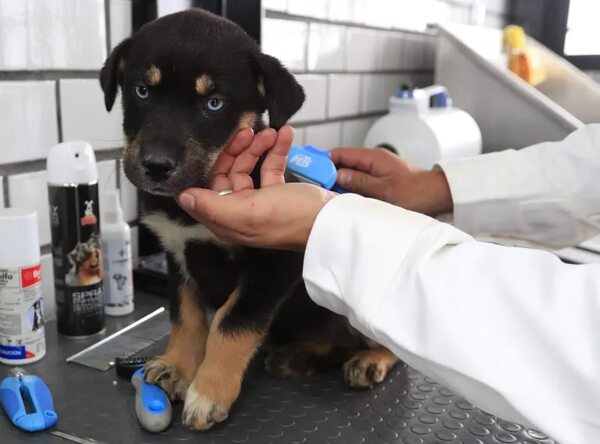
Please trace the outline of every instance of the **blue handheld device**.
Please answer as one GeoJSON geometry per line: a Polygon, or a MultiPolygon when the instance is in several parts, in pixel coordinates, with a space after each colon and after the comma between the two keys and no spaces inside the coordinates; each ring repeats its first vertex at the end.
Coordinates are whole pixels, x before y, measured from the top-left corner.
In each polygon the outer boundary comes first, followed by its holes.
{"type": "Polygon", "coordinates": [[[316,184],[326,189],[341,193],[347,192],[336,184],[337,176],[337,171],[333,163],[330,158],[330,153],[310,145],[304,145],[303,147],[292,145],[291,149],[288,155],[287,167],[300,181],[316,184]]]}
{"type": "Polygon", "coordinates": [[[132,383],[136,389],[135,406],[136,415],[141,426],[146,430],[150,432],[159,432],[164,430],[171,424],[172,413],[171,404],[167,395],[159,386],[145,382],[143,374],[145,368],[141,367],[135,371],[131,379],[132,383]]]}
{"type": "Polygon", "coordinates": [[[28,375],[21,369],[15,368],[12,375],[4,379],[0,384],[0,402],[7,415],[15,426],[29,432],[44,430],[52,426],[57,422],[58,416],[54,409],[52,396],[49,389],[42,379],[37,376],[32,375],[28,375]]]}

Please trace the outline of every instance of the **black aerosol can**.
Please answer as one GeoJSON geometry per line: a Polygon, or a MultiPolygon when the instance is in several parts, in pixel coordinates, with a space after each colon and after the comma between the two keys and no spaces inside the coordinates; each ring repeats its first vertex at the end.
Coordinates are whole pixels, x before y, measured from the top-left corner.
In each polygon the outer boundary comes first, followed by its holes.
{"type": "Polygon", "coordinates": [[[86,336],[101,332],[104,328],[103,287],[103,261],[100,234],[100,216],[97,168],[93,149],[87,142],[79,141],[60,143],[51,148],[47,162],[48,185],[52,241],[52,248],[56,301],[57,324],[59,333],[70,336],[86,336]]]}

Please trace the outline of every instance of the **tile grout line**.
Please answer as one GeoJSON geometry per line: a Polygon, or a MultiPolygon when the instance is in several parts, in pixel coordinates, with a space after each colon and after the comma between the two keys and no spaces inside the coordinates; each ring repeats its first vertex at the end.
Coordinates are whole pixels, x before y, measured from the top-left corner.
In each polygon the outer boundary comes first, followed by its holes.
{"type": "Polygon", "coordinates": [[[56,110],[57,129],[58,133],[58,140],[60,144],[64,141],[63,137],[62,122],[62,113],[61,109],[60,90],[60,80],[56,80],[55,83],[56,110]]]}
{"type": "Polygon", "coordinates": [[[4,206],[7,208],[11,207],[10,206],[9,186],[8,181],[8,177],[4,177],[2,183],[2,192],[4,200],[4,206]]]}
{"type": "Polygon", "coordinates": [[[297,21],[315,23],[334,25],[342,26],[380,31],[392,32],[423,35],[423,34],[430,35],[435,35],[428,29],[421,31],[405,29],[389,28],[345,21],[334,21],[327,19],[299,15],[278,11],[266,9],[265,16],[267,18],[282,19],[292,21],[297,21]]]}
{"type": "Polygon", "coordinates": [[[99,70],[51,70],[38,70],[34,71],[26,70],[5,71],[0,70],[0,80],[19,81],[44,80],[56,80],[65,78],[82,79],[94,79],[98,78],[99,70]]]}
{"type": "Polygon", "coordinates": [[[104,0],[105,25],[106,47],[106,53],[107,57],[110,53],[111,51],[111,47],[110,40],[111,42],[110,23],[111,25],[110,18],[110,0],[104,0]]]}

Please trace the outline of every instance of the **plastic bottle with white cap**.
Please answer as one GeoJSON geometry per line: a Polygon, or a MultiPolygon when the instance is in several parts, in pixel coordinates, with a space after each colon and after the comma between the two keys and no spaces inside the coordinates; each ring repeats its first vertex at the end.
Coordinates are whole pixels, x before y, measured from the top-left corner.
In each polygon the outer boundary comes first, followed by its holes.
{"type": "Polygon", "coordinates": [[[106,194],[105,203],[106,207],[103,212],[102,238],[105,263],[104,272],[104,306],[105,314],[111,316],[120,316],[129,314],[134,310],[133,295],[131,242],[131,233],[129,225],[125,222],[118,192],[113,191],[106,194]]]}
{"type": "Polygon", "coordinates": [[[44,319],[44,306],[41,291],[41,274],[37,214],[34,210],[18,208],[0,209],[0,363],[11,365],[20,365],[32,363],[41,359],[46,354],[44,319]]]}

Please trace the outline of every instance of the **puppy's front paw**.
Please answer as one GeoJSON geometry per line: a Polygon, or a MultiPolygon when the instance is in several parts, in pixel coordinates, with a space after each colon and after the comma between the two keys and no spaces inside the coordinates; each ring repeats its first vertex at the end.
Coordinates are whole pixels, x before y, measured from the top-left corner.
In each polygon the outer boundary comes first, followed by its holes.
{"type": "Polygon", "coordinates": [[[146,382],[159,385],[167,394],[172,401],[185,399],[187,389],[189,384],[184,380],[180,372],[175,365],[169,362],[167,358],[163,357],[159,357],[150,361],[145,365],[144,372],[144,378],[146,382]]]}
{"type": "Polygon", "coordinates": [[[187,391],[182,420],[183,424],[197,430],[207,430],[217,423],[221,422],[227,419],[231,404],[223,400],[212,399],[205,394],[198,392],[195,388],[193,383],[187,391]]]}
{"type": "Polygon", "coordinates": [[[344,380],[350,387],[357,388],[366,388],[382,382],[385,378],[391,366],[390,362],[381,359],[376,355],[367,351],[358,353],[344,364],[343,369],[344,380]]]}

